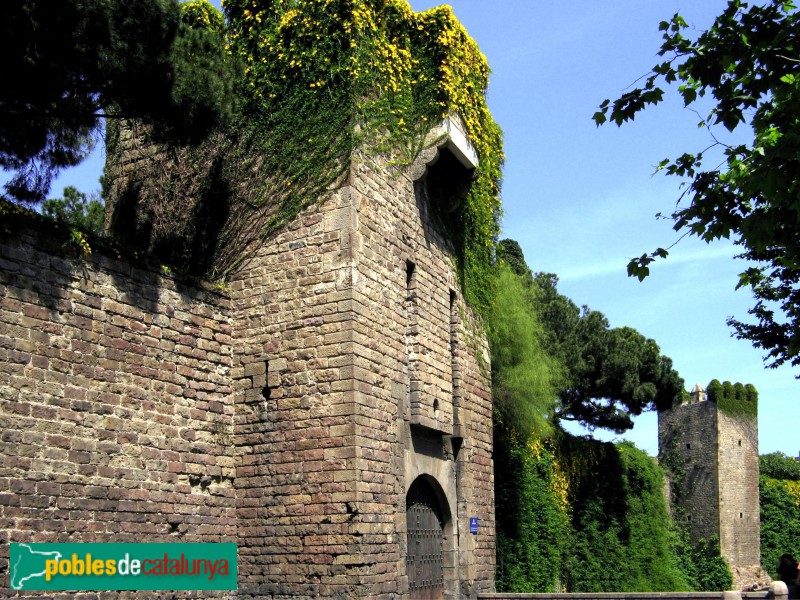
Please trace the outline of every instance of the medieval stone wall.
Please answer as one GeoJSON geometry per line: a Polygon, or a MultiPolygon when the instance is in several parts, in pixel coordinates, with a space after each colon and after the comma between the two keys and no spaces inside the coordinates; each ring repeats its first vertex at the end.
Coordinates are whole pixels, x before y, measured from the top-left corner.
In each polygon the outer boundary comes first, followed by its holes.
{"type": "Polygon", "coordinates": [[[741,566],[760,566],[760,515],[758,445],[757,423],[755,418],[729,416],[720,411],[718,417],[719,489],[720,544],[723,555],[729,558],[732,565],[741,566]]]}
{"type": "Polygon", "coordinates": [[[410,168],[392,175],[392,168],[372,160],[357,164],[354,182],[359,219],[357,299],[369,309],[368,319],[357,327],[357,340],[364,349],[366,373],[370,373],[371,393],[382,401],[361,430],[365,438],[376,440],[384,436],[383,429],[394,430],[399,442],[385,447],[392,453],[389,465],[382,459],[372,465],[379,477],[372,484],[363,486],[364,495],[385,504],[381,509],[387,529],[393,526],[400,541],[397,572],[403,574],[406,534],[404,514],[406,493],[418,477],[431,477],[441,489],[451,521],[445,527],[450,555],[447,563],[454,596],[463,596],[492,588],[494,570],[494,523],[491,412],[488,349],[462,298],[452,265],[452,250],[437,228],[430,202],[419,188],[429,162],[437,160],[437,148],[425,150],[410,168]],[[470,516],[479,518],[478,534],[469,533],[470,516]]]}
{"type": "Polygon", "coordinates": [[[234,299],[234,331],[242,364],[234,370],[242,404],[237,413],[237,445],[243,458],[235,479],[239,497],[241,577],[240,595],[289,594],[374,598],[406,596],[409,584],[406,569],[406,495],[415,479],[425,477],[440,491],[445,515],[446,577],[449,595],[460,596],[493,589],[494,535],[491,417],[486,343],[460,297],[446,241],[436,231],[424,200],[416,196],[414,177],[372,162],[356,165],[349,182],[326,201],[303,212],[295,222],[248,260],[229,286],[234,299]],[[469,534],[469,516],[479,517],[479,533],[469,534]]]}
{"type": "Polygon", "coordinates": [[[0,482],[0,514],[8,542],[79,541],[235,541],[239,550],[239,598],[394,598],[412,595],[406,515],[412,486],[422,481],[432,493],[441,522],[442,571],[447,597],[467,597],[493,590],[495,552],[490,382],[487,343],[458,289],[450,246],[437,228],[430,203],[419,184],[439,150],[433,146],[408,169],[396,170],[381,158],[355,163],[347,183],[303,212],[270,240],[253,248],[223,292],[182,283],[166,274],[95,254],[79,258],[33,230],[4,241],[0,253],[0,417],[4,426],[0,482]]]}
{"type": "Polygon", "coordinates": [[[674,493],[669,500],[672,514],[682,523],[686,525],[694,540],[719,536],[719,471],[717,459],[717,413],[716,404],[708,401],[681,405],[671,410],[659,413],[659,453],[664,459],[661,463],[668,469],[671,482],[677,485],[677,498],[674,493]]]}
{"type": "Polygon", "coordinates": [[[686,526],[693,540],[718,538],[721,552],[732,570],[735,590],[768,583],[769,578],[760,568],[760,528],[758,442],[757,420],[746,415],[732,416],[720,411],[716,402],[705,400],[705,391],[697,386],[690,402],[659,413],[659,451],[670,482],[669,499],[673,515],[686,526]]]}
{"type": "Polygon", "coordinates": [[[363,385],[356,374],[353,324],[362,309],[353,303],[351,255],[352,193],[344,188],[320,205],[309,209],[269,244],[259,249],[230,284],[234,297],[234,329],[241,353],[241,366],[233,371],[242,402],[238,408],[236,445],[241,456],[237,479],[240,538],[240,596],[259,597],[275,594],[345,597],[366,597],[371,592],[361,585],[362,574],[380,569],[372,557],[365,557],[359,547],[372,525],[363,521],[365,509],[356,502],[355,485],[362,475],[356,464],[356,387],[363,385]]]}
{"type": "Polygon", "coordinates": [[[229,298],[202,287],[186,286],[167,276],[98,255],[78,259],[43,231],[28,230],[5,237],[0,243],[0,483],[1,587],[8,589],[8,542],[236,542],[235,457],[232,442],[234,407],[230,376],[233,360],[229,298]]]}

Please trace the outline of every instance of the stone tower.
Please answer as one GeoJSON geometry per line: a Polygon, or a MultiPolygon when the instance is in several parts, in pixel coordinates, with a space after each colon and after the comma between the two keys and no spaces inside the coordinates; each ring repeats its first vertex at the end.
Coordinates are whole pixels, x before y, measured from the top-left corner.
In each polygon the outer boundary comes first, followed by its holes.
{"type": "Polygon", "coordinates": [[[733,572],[735,588],[744,589],[760,581],[763,576],[760,566],[760,534],[758,440],[757,420],[754,409],[750,412],[729,410],[725,402],[709,397],[705,389],[696,383],[687,401],[659,413],[659,454],[669,480],[668,502],[673,516],[687,528],[693,541],[718,537],[721,551],[733,572]]]}
{"type": "MultiPolygon", "coordinates": [[[[238,544],[238,592],[216,594],[225,598],[469,598],[493,590],[495,555],[491,380],[487,340],[473,301],[481,293],[468,277],[489,270],[498,215],[502,138],[484,102],[489,69],[484,57],[447,6],[417,14],[404,2],[343,1],[335,12],[322,0],[283,4],[266,1],[240,3],[226,13],[241,50],[260,71],[240,88],[260,87],[245,99],[247,121],[193,143],[162,143],[159,131],[143,123],[118,122],[108,128],[106,230],[134,251],[65,255],[54,232],[14,227],[14,236],[0,236],[0,466],[0,521],[6,524],[5,542],[225,542],[238,544]],[[180,273],[206,276],[218,285],[196,282],[180,273]]],[[[6,554],[0,543],[0,587],[6,554]]]]}
{"type": "Polygon", "coordinates": [[[307,212],[248,261],[230,286],[238,301],[234,328],[242,343],[238,443],[245,451],[237,479],[240,530],[253,531],[239,541],[242,579],[239,594],[258,598],[265,593],[332,597],[466,597],[492,589],[494,542],[491,406],[487,373],[479,367],[486,354],[485,339],[475,337],[444,240],[432,224],[428,184],[444,163],[457,162],[465,173],[474,168],[476,158],[456,119],[446,123],[435,146],[423,151],[406,172],[390,177],[384,165],[355,165],[350,181],[325,202],[307,212]]]}
{"type": "Polygon", "coordinates": [[[348,182],[305,211],[249,257],[224,290],[176,278],[168,273],[96,251],[84,258],[65,256],[54,232],[24,229],[0,242],[0,417],[4,425],[0,464],[9,485],[0,496],[0,515],[8,542],[230,542],[238,545],[238,592],[215,594],[224,598],[468,598],[493,590],[495,551],[491,400],[487,343],[460,290],[448,243],[433,223],[432,202],[441,201],[439,183],[469,178],[477,159],[456,114],[433,131],[434,143],[398,174],[376,161],[355,164],[348,182]]]}

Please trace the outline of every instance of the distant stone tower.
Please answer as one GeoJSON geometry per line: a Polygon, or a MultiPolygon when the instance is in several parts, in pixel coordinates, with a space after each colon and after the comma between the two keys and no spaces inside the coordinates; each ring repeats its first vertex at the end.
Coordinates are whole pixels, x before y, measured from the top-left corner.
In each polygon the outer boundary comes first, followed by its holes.
{"type": "Polygon", "coordinates": [[[733,574],[735,588],[742,589],[770,581],[760,567],[760,532],[757,397],[754,388],[713,381],[709,386],[709,394],[697,383],[687,401],[659,413],[659,454],[669,480],[668,503],[675,519],[686,526],[693,541],[718,537],[722,556],[726,558],[733,574]]]}

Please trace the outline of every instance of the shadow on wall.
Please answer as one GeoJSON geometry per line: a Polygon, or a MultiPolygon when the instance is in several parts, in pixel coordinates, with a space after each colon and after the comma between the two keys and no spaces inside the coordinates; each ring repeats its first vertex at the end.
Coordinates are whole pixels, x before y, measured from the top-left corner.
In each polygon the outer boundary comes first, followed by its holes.
{"type": "Polygon", "coordinates": [[[161,187],[164,197],[154,198],[152,192],[147,195],[140,181],[128,180],[123,188],[117,192],[115,201],[111,204],[110,233],[125,247],[152,255],[167,264],[174,266],[190,275],[203,275],[210,272],[217,254],[223,230],[229,220],[231,189],[223,169],[223,158],[217,155],[212,162],[200,188],[188,193],[183,189],[179,194],[171,180],[161,187]]]}

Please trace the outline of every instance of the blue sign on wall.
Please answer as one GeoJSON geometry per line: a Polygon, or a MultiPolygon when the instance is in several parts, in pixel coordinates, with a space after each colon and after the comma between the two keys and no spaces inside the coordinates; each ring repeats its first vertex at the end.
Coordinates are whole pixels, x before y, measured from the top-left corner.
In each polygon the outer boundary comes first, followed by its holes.
{"type": "Polygon", "coordinates": [[[470,517],[470,533],[474,534],[478,533],[478,518],[476,517],[470,517]]]}

